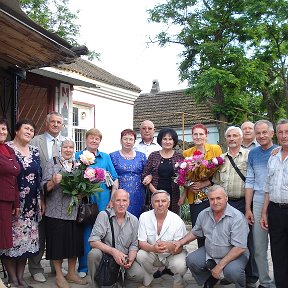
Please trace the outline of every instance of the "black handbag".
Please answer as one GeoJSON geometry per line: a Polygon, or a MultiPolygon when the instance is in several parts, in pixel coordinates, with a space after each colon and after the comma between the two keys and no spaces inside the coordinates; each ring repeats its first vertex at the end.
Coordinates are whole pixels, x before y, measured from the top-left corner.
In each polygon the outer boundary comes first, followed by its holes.
{"type": "MultiPolygon", "coordinates": [[[[115,260],[111,254],[109,254],[103,253],[103,255],[94,277],[95,282],[100,286],[110,286],[115,284],[120,278],[121,271],[119,263],[118,265],[115,260]]],[[[111,228],[112,236],[112,247],[116,248],[115,247],[115,241],[114,230],[112,220],[110,217],[110,213],[106,210],[110,224],[111,228]]]]}
{"type": "Polygon", "coordinates": [[[149,189],[150,188],[146,188],[145,199],[145,203],[143,208],[143,212],[145,212],[153,209],[151,203],[151,193],[149,189]]]}
{"type": "Polygon", "coordinates": [[[98,205],[95,203],[83,203],[79,204],[76,220],[77,223],[80,224],[94,224],[97,217],[99,213],[98,205]]]}

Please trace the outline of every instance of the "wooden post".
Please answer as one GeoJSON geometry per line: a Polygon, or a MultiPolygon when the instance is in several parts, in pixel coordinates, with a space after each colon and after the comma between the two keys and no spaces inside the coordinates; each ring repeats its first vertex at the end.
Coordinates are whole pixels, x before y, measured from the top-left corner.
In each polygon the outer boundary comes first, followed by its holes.
{"type": "Polygon", "coordinates": [[[182,112],[182,151],[186,150],[185,149],[184,136],[185,122],[185,114],[186,113],[182,112]]]}

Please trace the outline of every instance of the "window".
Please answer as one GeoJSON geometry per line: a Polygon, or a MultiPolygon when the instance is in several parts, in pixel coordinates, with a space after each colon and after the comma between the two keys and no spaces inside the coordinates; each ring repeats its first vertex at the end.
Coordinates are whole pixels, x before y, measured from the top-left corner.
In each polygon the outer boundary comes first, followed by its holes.
{"type": "Polygon", "coordinates": [[[86,129],[82,129],[74,128],[74,137],[76,148],[75,146],[76,150],[74,151],[79,151],[84,149],[85,147],[85,134],[87,130],[86,129]]]}
{"type": "Polygon", "coordinates": [[[79,119],[78,115],[79,113],[79,108],[75,107],[73,107],[73,126],[79,126],[79,119]]]}

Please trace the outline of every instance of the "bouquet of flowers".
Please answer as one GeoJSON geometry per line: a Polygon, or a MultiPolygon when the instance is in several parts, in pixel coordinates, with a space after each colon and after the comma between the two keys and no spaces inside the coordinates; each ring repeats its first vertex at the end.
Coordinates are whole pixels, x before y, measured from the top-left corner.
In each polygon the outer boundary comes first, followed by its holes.
{"type": "MultiPolygon", "coordinates": [[[[206,180],[213,176],[213,175],[219,168],[224,163],[224,159],[221,157],[215,157],[210,160],[204,160],[204,154],[201,152],[196,150],[191,157],[186,157],[182,162],[177,162],[175,166],[178,170],[174,181],[180,186],[189,187],[195,182],[202,181],[206,180]]],[[[205,192],[201,191],[195,193],[195,199],[194,203],[200,203],[207,197],[205,192]]]]}
{"type": "Polygon", "coordinates": [[[98,192],[102,192],[104,190],[100,186],[101,182],[104,182],[106,177],[106,171],[101,168],[93,168],[88,166],[94,163],[95,159],[95,155],[87,150],[86,149],[80,157],[80,161],[76,162],[73,169],[69,172],[62,172],[62,179],[60,183],[61,188],[63,189],[63,193],[71,196],[71,200],[67,210],[68,214],[71,215],[73,207],[79,203],[79,199],[81,199],[86,196],[96,195],[98,192]]]}

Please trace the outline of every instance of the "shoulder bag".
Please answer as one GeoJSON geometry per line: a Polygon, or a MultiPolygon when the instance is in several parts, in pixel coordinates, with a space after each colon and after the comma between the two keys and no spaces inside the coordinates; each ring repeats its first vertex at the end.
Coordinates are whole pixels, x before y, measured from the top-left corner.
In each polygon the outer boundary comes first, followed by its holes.
{"type": "MultiPolygon", "coordinates": [[[[115,284],[120,278],[120,274],[121,268],[120,270],[120,265],[117,264],[114,258],[111,254],[105,253],[103,253],[103,255],[94,277],[95,282],[100,286],[110,286],[115,284]]],[[[108,216],[109,221],[110,223],[112,235],[112,247],[116,248],[115,247],[115,241],[114,230],[113,226],[112,219],[109,212],[105,210],[108,216]]]]}
{"type": "Polygon", "coordinates": [[[227,156],[233,167],[237,173],[244,182],[246,181],[246,178],[239,169],[231,156],[227,154],[227,156]]]}

